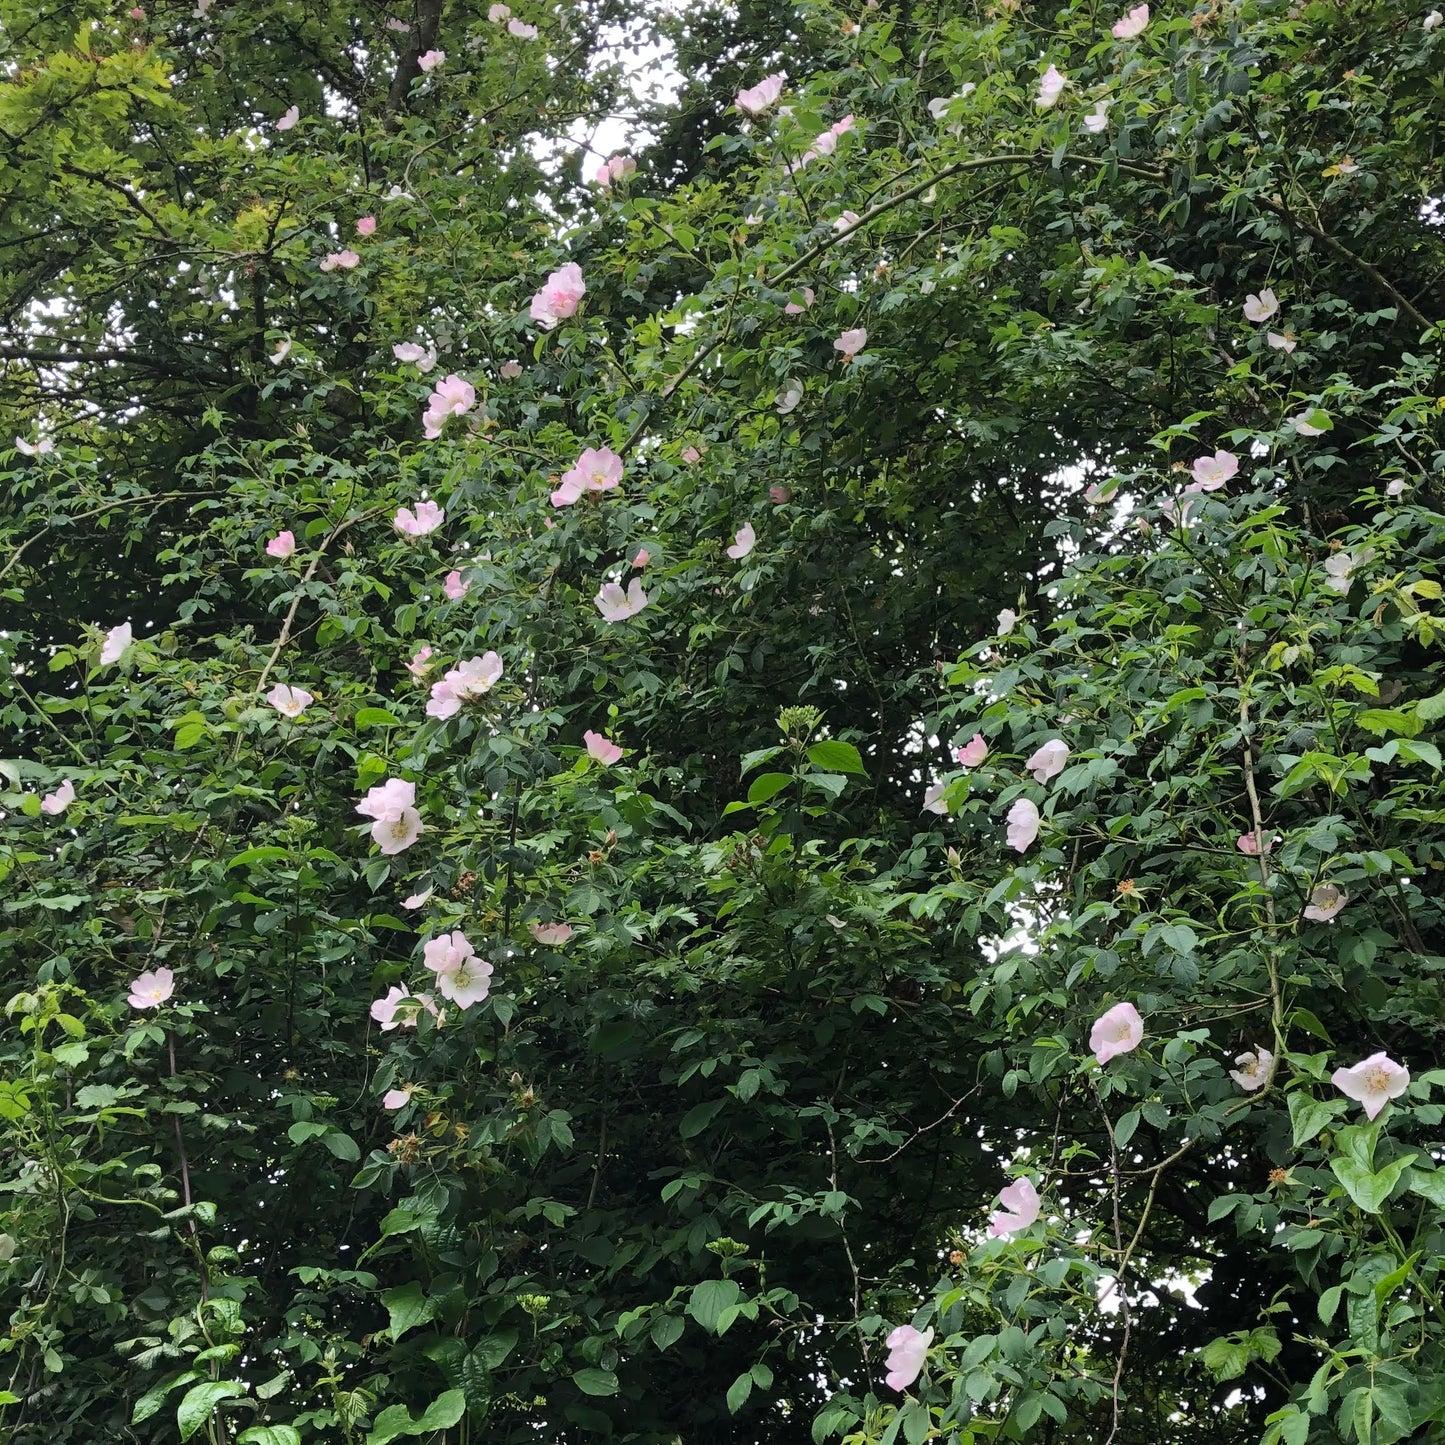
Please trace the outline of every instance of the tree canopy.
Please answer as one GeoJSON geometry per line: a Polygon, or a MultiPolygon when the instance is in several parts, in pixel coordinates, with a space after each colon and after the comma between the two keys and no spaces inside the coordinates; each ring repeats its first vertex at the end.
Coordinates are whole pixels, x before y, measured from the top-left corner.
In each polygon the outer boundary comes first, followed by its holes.
{"type": "Polygon", "coordinates": [[[1126,10],[913,0],[356,5],[0,1],[0,947],[0,1430],[18,1445],[589,1441],[857,1445],[1047,1442],[1392,1445],[1445,1431],[1441,678],[1445,32],[1440,14],[1376,0],[1238,0],[1126,10]]]}

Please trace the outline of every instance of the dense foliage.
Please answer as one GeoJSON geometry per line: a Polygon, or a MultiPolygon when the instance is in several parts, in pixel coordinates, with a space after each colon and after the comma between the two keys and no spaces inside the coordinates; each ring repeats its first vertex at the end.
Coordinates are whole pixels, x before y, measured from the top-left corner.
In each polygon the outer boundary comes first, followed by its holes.
{"type": "Polygon", "coordinates": [[[436,1441],[1187,1442],[1388,1445],[1445,1431],[1445,1120],[1441,603],[1444,24],[1398,3],[1249,0],[1127,11],[884,0],[691,6],[415,0],[415,7],[0,1],[0,719],[0,1311],[0,1432],[15,1443],[436,1441]],[[680,72],[661,98],[638,78],[657,54],[680,72]],[[625,116],[633,153],[592,148],[625,116]]]}

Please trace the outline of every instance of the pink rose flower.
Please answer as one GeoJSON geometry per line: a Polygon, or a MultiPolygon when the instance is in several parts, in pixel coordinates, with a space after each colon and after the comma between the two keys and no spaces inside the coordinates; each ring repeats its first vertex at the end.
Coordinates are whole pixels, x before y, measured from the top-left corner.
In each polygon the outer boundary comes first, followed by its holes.
{"type": "Polygon", "coordinates": [[[1339,1068],[1331,1076],[1332,1081],[1343,1094],[1363,1105],[1368,1119],[1373,1121],[1389,1101],[1402,1096],[1411,1081],[1408,1068],[1392,1060],[1386,1052],[1380,1051],[1348,1068],[1339,1068]]]}
{"type": "Polygon", "coordinates": [[[1141,4],[1133,8],[1113,25],[1111,34],[1117,39],[1126,40],[1134,38],[1141,34],[1149,22],[1150,12],[1148,4],[1141,4]]]}
{"type": "Polygon", "coordinates": [[[1030,1179],[1024,1177],[1000,1191],[999,1199],[1004,1208],[991,1214],[987,1233],[991,1237],[1005,1237],[1028,1228],[1038,1219],[1041,1208],[1040,1197],[1030,1179]]]}
{"type": "Polygon", "coordinates": [[[734,100],[739,109],[750,115],[759,115],[769,109],[780,97],[784,83],[784,76],[776,73],[766,77],[755,86],[739,91],[734,100]]]}
{"type": "Polygon", "coordinates": [[[756,543],[756,532],[750,523],[746,523],[736,532],[734,544],[726,549],[727,555],[734,560],[741,560],[750,554],[756,543]]]}
{"type": "Polygon", "coordinates": [[[605,765],[613,765],[620,761],[623,755],[623,749],[603,735],[592,730],[584,731],[584,740],[588,754],[593,758],[605,765]]]}
{"type": "Polygon", "coordinates": [[[43,796],[40,805],[42,814],[49,816],[57,816],[63,813],[76,798],[76,794],[72,781],[65,778],[56,790],[43,796]]]}
{"type": "Polygon", "coordinates": [[[445,511],[431,500],[424,500],[418,503],[414,512],[409,508],[403,507],[399,508],[394,518],[393,524],[397,531],[411,537],[420,537],[428,534],[442,525],[445,519],[445,511]]]}
{"type": "Polygon", "coordinates": [[[1143,1022],[1135,1006],[1129,1002],[1122,1002],[1107,1010],[1094,1024],[1090,1033],[1089,1045],[1101,1067],[1117,1056],[1132,1051],[1143,1039],[1143,1022]]]}
{"type": "Polygon", "coordinates": [[[976,732],[967,744],[954,749],[954,757],[960,766],[971,769],[980,766],[987,756],[989,749],[982,734],[976,732]]]}
{"type": "Polygon", "coordinates": [[[594,599],[594,603],[604,620],[610,622],[624,621],[637,614],[648,605],[649,600],[642,588],[640,579],[633,578],[624,592],[620,584],[613,582],[604,583],[594,599]]]}
{"type": "Polygon", "coordinates": [[[174,991],[174,976],[172,970],[163,967],[152,971],[145,971],[138,975],[130,986],[128,1002],[132,1008],[139,1010],[157,1008],[170,999],[174,991]]]}
{"type": "Polygon", "coordinates": [[[268,555],[274,558],[284,560],[293,555],[296,549],[296,545],[293,532],[288,529],[282,531],[268,541],[265,550],[268,555]]]}
{"type": "Polygon", "coordinates": [[[885,1381],[890,1388],[902,1392],[916,1381],[924,1365],[929,1347],[934,1337],[934,1331],[931,1327],[922,1333],[910,1325],[902,1325],[892,1331],[886,1339],[887,1356],[885,1381]]]}
{"type": "Polygon", "coordinates": [[[545,330],[551,330],[562,320],[574,315],[587,289],[579,264],[570,261],[550,274],[542,289],[531,299],[530,316],[545,330]]]}

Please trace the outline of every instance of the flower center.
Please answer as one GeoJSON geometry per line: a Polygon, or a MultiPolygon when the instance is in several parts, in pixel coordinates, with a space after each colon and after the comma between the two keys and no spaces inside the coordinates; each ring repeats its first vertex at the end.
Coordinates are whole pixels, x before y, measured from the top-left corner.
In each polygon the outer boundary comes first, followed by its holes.
{"type": "Polygon", "coordinates": [[[1367,1069],[1363,1076],[1363,1081],[1367,1090],[1373,1093],[1383,1093],[1387,1091],[1389,1086],[1389,1078],[1385,1070],[1377,1065],[1367,1069]]]}

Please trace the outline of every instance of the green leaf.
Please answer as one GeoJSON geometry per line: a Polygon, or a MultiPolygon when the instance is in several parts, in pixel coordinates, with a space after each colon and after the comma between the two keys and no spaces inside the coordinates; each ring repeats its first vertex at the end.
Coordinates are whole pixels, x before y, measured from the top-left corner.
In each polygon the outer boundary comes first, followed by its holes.
{"type": "Polygon", "coordinates": [[[692,1290],[686,1312],[708,1333],[718,1333],[719,1322],[724,1311],[738,1304],[742,1298],[742,1289],[733,1279],[712,1279],[699,1282],[692,1290]]]}
{"type": "Polygon", "coordinates": [[[614,1372],[597,1368],[584,1368],[574,1373],[572,1377],[573,1381],[583,1393],[593,1396],[604,1397],[617,1395],[619,1388],[619,1382],[614,1372]]]}
{"type": "Polygon", "coordinates": [[[238,1381],[206,1381],[192,1387],[181,1401],[177,1411],[177,1420],[181,1441],[187,1441],[211,1420],[215,1406],[222,1400],[246,1395],[247,1387],[238,1381]]]}
{"type": "Polygon", "coordinates": [[[204,723],[188,723],[178,729],[175,736],[175,745],[177,749],[182,751],[191,749],[207,736],[209,729],[204,723]]]}
{"type": "Polygon", "coordinates": [[[792,782],[792,775],[784,773],[764,773],[755,778],[749,788],[747,801],[749,805],[758,806],[770,800],[785,788],[792,782]]]}
{"type": "Polygon", "coordinates": [[[1293,1128],[1293,1145],[1298,1148],[1311,1140],[1342,1111],[1342,1103],[1336,1100],[1318,1101],[1302,1090],[1289,1094],[1288,1105],[1293,1128]]]}
{"type": "Polygon", "coordinates": [[[727,1391],[726,1398],[727,1408],[731,1414],[736,1414],[750,1396],[753,1386],[753,1380],[750,1372],[738,1376],[727,1391]]]}
{"type": "Polygon", "coordinates": [[[814,766],[822,771],[866,775],[860,753],[853,744],[835,740],[822,740],[807,747],[807,757],[814,766]]]}
{"type": "Polygon", "coordinates": [[[357,1162],[360,1158],[360,1151],[358,1146],[350,1136],[338,1130],[332,1129],[325,1134],[322,1139],[323,1145],[337,1158],[346,1162],[357,1162]]]}
{"type": "Polygon", "coordinates": [[[404,1405],[393,1405],[380,1412],[367,1438],[367,1445],[383,1445],[400,1436],[415,1436],[450,1427],[460,1421],[466,1410],[465,1393],[460,1390],[449,1390],[437,1398],[418,1419],[413,1420],[404,1405]]]}
{"type": "Polygon", "coordinates": [[[435,1306],[433,1301],[425,1297],[420,1282],[413,1280],[382,1293],[382,1302],[388,1311],[389,1319],[388,1329],[394,1341],[399,1340],[406,1332],[427,1322],[432,1318],[435,1306]]]}
{"type": "Polygon", "coordinates": [[[188,1369],[174,1374],[150,1388],[137,1400],[132,1413],[132,1423],[141,1423],[158,1412],[171,1392],[183,1385],[200,1378],[200,1370],[188,1369]]]}
{"type": "Polygon", "coordinates": [[[102,1084],[91,1084],[83,1087],[76,1092],[75,1103],[79,1109],[98,1109],[107,1107],[117,1102],[119,1095],[119,1090],[113,1086],[102,1084]]]}
{"type": "Polygon", "coordinates": [[[1433,1203],[1438,1209],[1445,1210],[1445,1170],[1436,1170],[1424,1171],[1418,1168],[1411,1168],[1408,1186],[1409,1190],[1433,1203]]]}
{"type": "Polygon", "coordinates": [[[1378,1213],[1404,1171],[1417,1156],[1412,1153],[1396,1160],[1378,1172],[1373,1172],[1354,1158],[1331,1158],[1330,1168],[1357,1206],[1366,1213],[1378,1213]]]}
{"type": "Polygon", "coordinates": [[[684,1331],[684,1322],[681,1317],[674,1315],[660,1315],[653,1320],[650,1331],[652,1342],[659,1352],[663,1352],[680,1338],[684,1331]]]}
{"type": "Polygon", "coordinates": [[[289,1425],[258,1425],[247,1428],[237,1436],[237,1445],[301,1445],[301,1436],[298,1430],[289,1425]]]}
{"type": "Polygon", "coordinates": [[[679,1131],[682,1139],[690,1139],[703,1131],[728,1102],[725,1098],[700,1104],[690,1109],[680,1122],[679,1131]]]}
{"type": "Polygon", "coordinates": [[[371,706],[359,709],[354,716],[353,724],[356,729],[364,729],[379,726],[400,726],[400,721],[392,713],[383,708],[371,706]]]}

